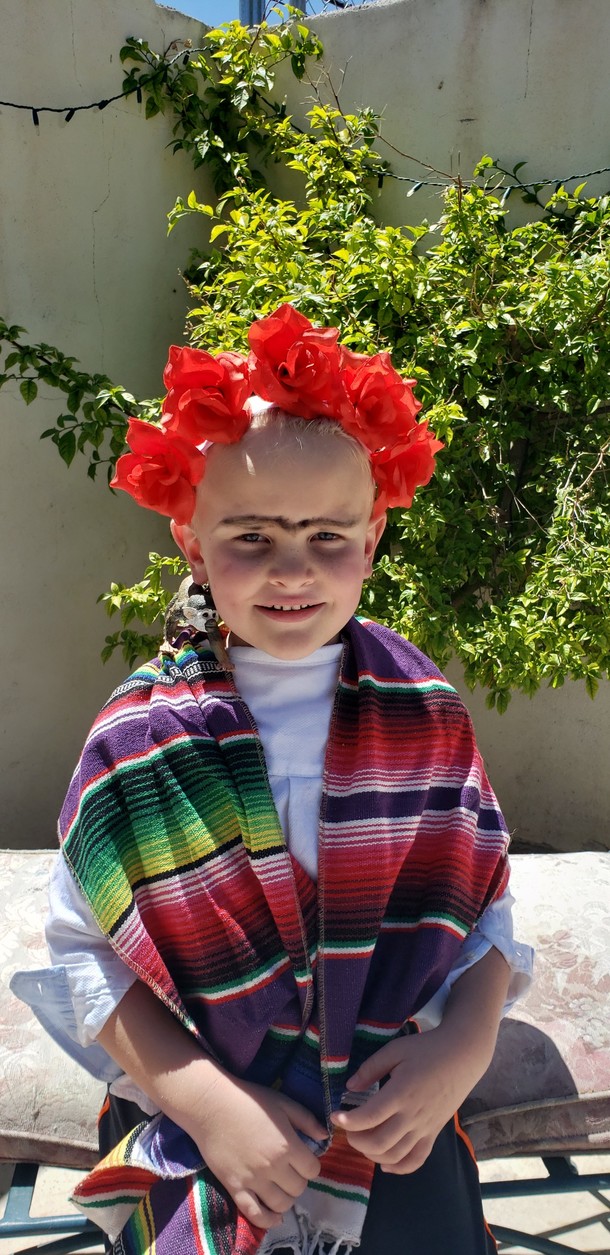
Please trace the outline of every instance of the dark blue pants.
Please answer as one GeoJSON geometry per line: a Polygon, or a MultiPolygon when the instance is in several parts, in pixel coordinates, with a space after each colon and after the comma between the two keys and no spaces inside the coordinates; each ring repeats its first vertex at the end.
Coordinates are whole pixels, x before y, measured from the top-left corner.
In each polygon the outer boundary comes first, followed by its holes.
{"type": "Polygon", "coordinates": [[[376,1170],[360,1248],[356,1255],[495,1255],[497,1247],[484,1221],[477,1168],[469,1147],[451,1121],[440,1133],[427,1160],[416,1172],[405,1175],[394,1175],[376,1170]]]}

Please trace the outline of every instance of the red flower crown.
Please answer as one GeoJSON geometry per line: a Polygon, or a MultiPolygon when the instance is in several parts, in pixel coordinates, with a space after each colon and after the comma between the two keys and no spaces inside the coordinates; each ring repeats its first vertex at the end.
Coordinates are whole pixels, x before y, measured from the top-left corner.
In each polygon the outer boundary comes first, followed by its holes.
{"type": "Polygon", "coordinates": [[[378,487],[376,511],[395,506],[410,507],[417,487],[428,483],[435,469],[435,454],[442,446],[424,422],[415,421],[421,405],[413,395],[414,380],[405,380],[396,372],[386,351],[371,356],[355,353],[338,343],[338,329],[315,327],[290,304],[283,304],[272,315],[252,323],[248,335],[251,350],[248,358],[233,352],[222,352],[214,356],[197,348],[172,346],[163,378],[167,389],[160,425],[131,418],[126,439],[132,451],[119,458],[111,485],[129,492],[139,504],[169,516],[181,525],[191,521],[195,505],[195,489],[205,471],[205,456],[198,447],[205,442],[229,444],[240,441],[252,421],[245,404],[252,394],[306,420],[330,417],[369,451],[373,477],[378,487]]]}

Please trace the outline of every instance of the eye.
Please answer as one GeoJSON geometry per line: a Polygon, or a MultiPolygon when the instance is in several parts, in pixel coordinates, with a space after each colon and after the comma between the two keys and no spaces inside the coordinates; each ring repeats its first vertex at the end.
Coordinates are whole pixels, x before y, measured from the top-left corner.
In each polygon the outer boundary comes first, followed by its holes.
{"type": "Polygon", "coordinates": [[[253,532],[242,534],[235,539],[250,544],[255,544],[259,542],[263,542],[267,539],[259,533],[253,532]]]}
{"type": "Polygon", "coordinates": [[[336,533],[324,531],[321,531],[315,534],[314,539],[319,540],[325,542],[341,540],[342,539],[340,535],[336,533]]]}

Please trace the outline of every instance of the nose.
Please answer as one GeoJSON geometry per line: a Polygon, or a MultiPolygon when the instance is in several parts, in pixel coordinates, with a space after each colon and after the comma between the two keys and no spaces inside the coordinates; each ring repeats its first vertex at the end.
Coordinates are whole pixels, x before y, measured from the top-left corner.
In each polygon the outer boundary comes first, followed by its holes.
{"type": "Polygon", "coordinates": [[[310,556],[307,551],[296,545],[292,546],[286,546],[276,549],[269,567],[268,576],[270,581],[274,586],[289,590],[297,591],[312,584],[314,579],[313,565],[310,556]]]}

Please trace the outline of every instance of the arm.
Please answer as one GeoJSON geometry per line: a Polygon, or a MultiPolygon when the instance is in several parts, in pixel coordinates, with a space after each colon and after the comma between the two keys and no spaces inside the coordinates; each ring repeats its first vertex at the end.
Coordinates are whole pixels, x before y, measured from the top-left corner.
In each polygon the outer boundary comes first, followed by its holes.
{"type": "Polygon", "coordinates": [[[345,1130],[351,1144],[387,1171],[395,1173],[412,1173],[425,1161],[440,1130],[454,1114],[491,1062],[510,976],[510,969],[501,954],[493,948],[457,980],[449,996],[441,1025],[425,1033],[396,1038],[373,1055],[348,1082],[348,1090],[363,1091],[384,1077],[389,1078],[384,1086],[360,1107],[348,1112],[334,1113],[333,1122],[345,1130]]]}
{"type": "Polygon", "coordinates": [[[319,1175],[319,1161],[298,1135],[299,1130],[315,1140],[326,1139],[327,1131],[308,1110],[282,1094],[232,1077],[222,1066],[205,1053],[194,1039],[145,985],[138,981],[130,988],[97,1035],[102,1046],[157,1105],[195,1141],[206,1163],[226,1188],[243,1216],[262,1229],[277,1225],[310,1180],[319,1175]]]}
{"type": "Polygon", "coordinates": [[[97,925],[86,902],[60,856],[52,877],[47,937],[52,960],[63,965],[68,978],[75,1023],[75,1039],[89,1047],[101,1047],[142,1091],[141,1104],[147,1094],[153,1109],[162,1110],[192,1137],[205,1159],[249,1221],[262,1228],[275,1224],[312,1177],[319,1175],[319,1162],[297,1135],[298,1128],[317,1140],[328,1135],[308,1111],[278,1093],[237,1081],[203,1051],[191,1034],[117,956],[97,925]]]}
{"type": "Polygon", "coordinates": [[[464,941],[453,965],[443,983],[428,1002],[416,1012],[413,1018],[422,1032],[437,1027],[443,1016],[446,1003],[452,988],[456,982],[470,967],[479,962],[492,946],[502,954],[510,968],[510,978],[506,1001],[502,1010],[502,1016],[508,1014],[515,1002],[524,996],[532,982],[533,968],[533,951],[530,946],[514,939],[512,912],[514,899],[508,886],[499,898],[495,899],[484,911],[472,931],[464,941]]]}

